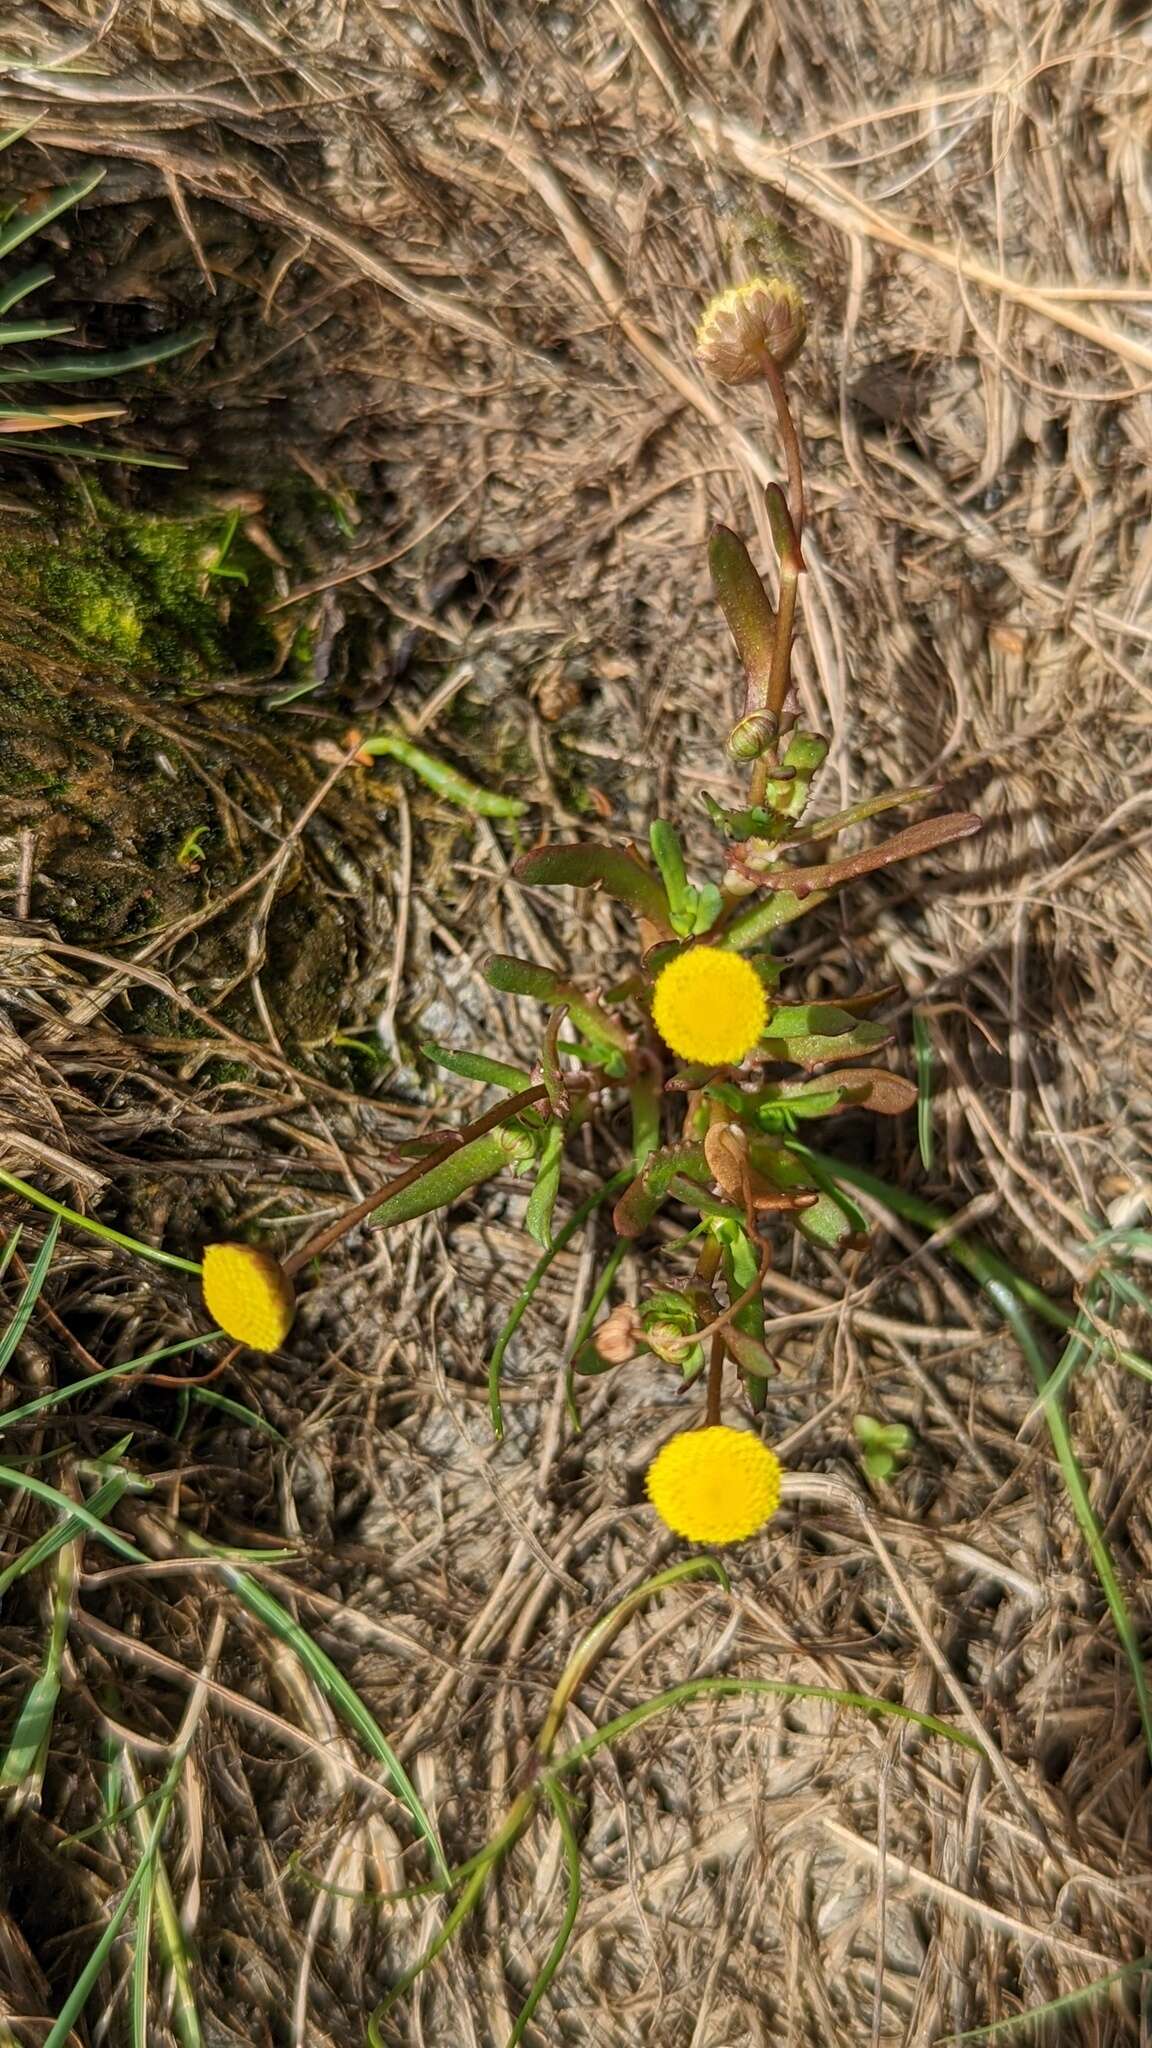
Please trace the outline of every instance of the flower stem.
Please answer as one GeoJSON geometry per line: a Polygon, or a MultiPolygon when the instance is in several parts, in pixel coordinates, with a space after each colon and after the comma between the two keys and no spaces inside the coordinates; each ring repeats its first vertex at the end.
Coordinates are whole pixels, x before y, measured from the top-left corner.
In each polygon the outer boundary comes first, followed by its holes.
{"type": "Polygon", "coordinates": [[[721,1421],[724,1371],[726,1348],[724,1334],[721,1329],[713,1335],[711,1342],[707,1389],[705,1427],[719,1426],[721,1421]]]}
{"type": "MultiPolygon", "coordinates": [[[[386,1202],[399,1195],[478,1138],[511,1121],[524,1110],[547,1096],[548,1090],[543,1084],[536,1084],[508,1098],[449,1137],[423,1158],[373,1191],[314,1237],[283,1263],[285,1272],[291,1276],[302,1269],[311,1259],[328,1251],[345,1234],[386,1202]]],[[[491,1170],[499,1170],[495,1163],[491,1170]]]]}
{"type": "Polygon", "coordinates": [[[805,507],[801,450],[782,372],[770,352],[765,347],[761,352],[763,375],[772,397],[779,431],[785,454],[788,474],[788,503],[797,544],[802,541],[805,507]]]}

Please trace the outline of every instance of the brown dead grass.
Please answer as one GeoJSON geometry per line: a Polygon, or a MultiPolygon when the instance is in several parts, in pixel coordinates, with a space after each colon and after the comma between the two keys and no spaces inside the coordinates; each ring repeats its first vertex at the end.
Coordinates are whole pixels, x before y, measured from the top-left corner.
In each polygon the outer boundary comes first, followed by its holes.
{"type": "MultiPolygon", "coordinates": [[[[336,394],[318,430],[330,468],[367,462],[390,495],[348,563],[394,650],[411,631],[442,664],[460,689],[515,721],[547,823],[592,784],[617,831],[724,782],[716,731],[735,701],[731,659],[710,605],[700,543],[717,515],[750,530],[777,457],[758,400],[705,385],[689,347],[701,302],[758,243],[790,236],[814,314],[797,386],[813,508],[800,675],[811,716],[836,735],[824,800],[940,774],[989,824],[920,883],[872,882],[799,936],[793,982],[811,994],[894,978],[931,1014],[943,1065],[936,1189],[1064,1298],[1085,1278],[1095,1229],[1146,1218],[1152,1081],[1148,1034],[1150,613],[1149,26],[1128,6],[810,4],[486,6],[484,0],[96,8],[77,0],[6,26],[7,108],[38,112],[47,179],[80,155],[110,162],[126,203],[163,194],[191,245],[207,202],[260,225],[271,350],[279,279],[307,260],[341,310],[339,351],[295,333],[295,371],[336,394]],[[487,602],[468,611],[437,595],[460,562],[479,571],[487,602]]],[[[623,1633],[570,1714],[573,1737],[665,1684],[710,1670],[854,1687],[983,1724],[996,1769],[838,1712],[728,1703],[648,1727],[582,1781],[585,1913],[534,2038],[551,2044],[915,2048],[1075,1990],[1146,1949],[1150,1806],[1132,1692],[1016,1353],[939,1255],[881,1228],[848,1275],[806,1261],[774,1280],[785,1322],[771,1427],[796,1471],[859,1482],[849,1425],[857,1409],[912,1423],[920,1448],[865,1535],[843,1488],[797,1502],[734,1563],[734,1595],[682,1588],[623,1633]]],[[[358,1243],[309,1293],[288,1356],[228,1383],[288,1437],[286,1452],[231,1427],[194,1435],[195,1462],[122,1523],[162,1557],[164,1510],[229,1541],[287,1535],[303,1552],[279,1582],[396,1739],[456,1858],[484,1841],[575,1635],[669,1553],[638,1499],[643,1465],[674,1420],[668,1378],[638,1371],[594,1384],[578,1441],[565,1428],[555,1366],[592,1284],[604,1235],[564,1258],[511,1359],[508,1445],[492,1448],[482,1394],[485,1350],[531,1264],[511,1185],[441,1222],[358,1243]]],[[[207,2040],[344,2048],[438,1913],[356,1906],[410,1867],[408,1835],[325,1708],[211,1579],[115,1570],[91,1547],[44,1808],[14,1824],[2,1965],[11,2011],[44,2010],[71,1979],[124,1875],[112,1845],[53,1860],[57,1832],[91,1825],[102,1715],[165,1742],[221,1611],[229,1622],[180,1814],[173,1876],[195,1937],[207,2040]],[[291,1858],[341,1895],[302,1886],[291,1858]]],[[[153,1048],[146,1073],[82,993],[123,962],[78,961],[25,925],[9,953],[5,1161],[91,1199],[98,1174],[126,1189],[127,1214],[169,1242],[196,1243],[196,1205],[283,1219],[287,1243],[376,1172],[405,1121],[395,1099],[342,1099],[265,1045],[266,1086],[198,1094],[195,1071],[153,1048]]],[[[472,971],[490,946],[598,965],[620,939],[607,912],[518,896],[498,836],[482,826],[451,875],[419,805],[384,816],[400,937],[383,994],[403,1030],[459,1040],[484,1027],[529,1050],[533,1020],[497,1006],[472,971]]],[[[397,2042],[501,2044],[560,1915],[559,1839],[541,1821],[465,1941],[404,2006],[397,2042]]],[[[1105,1365],[1074,1391],[1072,1430],[1138,1623],[1152,1555],[1143,1385],[1105,1365]]],[[[50,1299],[105,1362],[192,1327],[182,1290],[73,1250],[50,1299]]],[[[1062,2015],[1050,2038],[1091,2048],[1148,2038],[1134,1991],[1062,2015]]],[[[137,1449],[163,1473],[185,1462],[162,1404],[139,1408],[137,1449]]],[[[15,1697],[37,1637],[31,1602],[1,1638],[15,1697]]],[[[112,1441],[128,1409],[111,1401],[82,1427],[88,1454],[112,1441]]],[[[22,1378],[51,1373],[58,1336],[35,1324],[22,1378]]],[[[185,956],[164,946],[140,969],[186,988],[185,956]]],[[[421,670],[393,700],[418,721],[421,670]]],[[[915,1172],[903,1133],[882,1168],[915,1172]]],[[[110,2039],[128,2038],[109,1973],[110,2039]]]]}

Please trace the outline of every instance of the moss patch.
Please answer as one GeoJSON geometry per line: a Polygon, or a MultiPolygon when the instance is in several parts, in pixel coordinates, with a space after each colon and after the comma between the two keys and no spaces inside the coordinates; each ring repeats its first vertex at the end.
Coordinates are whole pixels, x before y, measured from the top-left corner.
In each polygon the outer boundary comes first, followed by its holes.
{"type": "MultiPolygon", "coordinates": [[[[126,510],[88,487],[29,515],[0,514],[0,793],[9,829],[29,828],[36,834],[33,915],[49,919],[67,941],[103,950],[119,941],[143,939],[228,893],[267,848],[253,845],[253,820],[273,826],[303,803],[315,785],[316,769],[302,742],[318,735],[315,720],[302,728],[244,695],[215,695],[205,684],[277,665],[277,640],[262,608],[272,592],[272,565],[236,531],[234,519],[211,508],[173,517],[126,510]]],[[[341,923],[301,853],[270,918],[265,990],[285,1039],[298,1045],[319,1042],[337,1027],[349,951],[341,923]]],[[[245,1027],[246,904],[237,918],[214,919],[196,939],[194,997],[212,1003],[222,986],[237,985],[236,1024],[245,1027]]],[[[132,1027],[166,1039],[181,1035],[186,1013],[138,994],[132,1001],[132,1027]]]]}

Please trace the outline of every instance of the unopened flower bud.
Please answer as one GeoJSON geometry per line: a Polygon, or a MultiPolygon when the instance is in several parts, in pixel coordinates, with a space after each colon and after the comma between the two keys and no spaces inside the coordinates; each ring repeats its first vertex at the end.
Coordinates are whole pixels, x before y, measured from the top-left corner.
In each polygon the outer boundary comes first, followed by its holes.
{"type": "Polygon", "coordinates": [[[780,369],[786,366],[801,349],[807,332],[803,301],[796,285],[779,277],[759,276],[717,295],[706,309],[696,335],[696,353],[700,362],[721,382],[737,385],[755,381],[764,374],[764,354],[770,355],[780,369]]]}
{"type": "Polygon", "coordinates": [[[733,1124],[712,1125],[704,1136],[703,1147],[707,1163],[716,1183],[727,1198],[738,1202],[745,1199],[749,1173],[748,1140],[742,1128],[733,1124]]]}
{"type": "Polygon", "coordinates": [[[630,1303],[620,1303],[593,1333],[593,1346],[598,1356],[607,1364],[621,1364],[627,1362],[643,1349],[645,1340],[643,1326],[635,1309],[630,1303]]]}
{"type": "Polygon", "coordinates": [[[757,760],[770,748],[778,733],[779,719],[775,714],[765,710],[758,710],[742,718],[728,733],[726,748],[730,758],[737,761],[746,762],[757,760]]]}
{"type": "Polygon", "coordinates": [[[649,1325],[645,1333],[647,1345],[656,1356],[665,1362],[680,1364],[692,1343],[692,1334],[670,1321],[656,1321],[649,1325]]]}

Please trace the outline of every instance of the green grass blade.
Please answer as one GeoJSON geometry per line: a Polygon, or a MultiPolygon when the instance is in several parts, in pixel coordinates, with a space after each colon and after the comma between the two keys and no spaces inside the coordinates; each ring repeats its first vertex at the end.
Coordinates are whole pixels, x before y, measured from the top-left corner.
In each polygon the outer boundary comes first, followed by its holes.
{"type": "Polygon", "coordinates": [[[5,1465],[0,1465],[0,1486],[7,1486],[18,1492],[24,1490],[100,1538],[112,1550],[127,1561],[144,1564],[152,1562],[147,1555],[109,1526],[87,1505],[74,1501],[54,1487],[30,1473],[20,1471],[5,1465]]]}
{"type": "Polygon", "coordinates": [[[1139,1638],[1117,1576],[1109,1548],[1092,1504],[1072,1442],[1063,1408],[1049,1392],[1050,1368],[1024,1308],[1009,1287],[996,1277],[985,1282],[986,1289],[1009,1324],[1030,1365],[1069,1498],[1094,1565],[1129,1667],[1148,1753],[1152,1760],[1152,1697],[1139,1638]]]}
{"type": "Polygon", "coordinates": [[[4,1279],[10,1263],[18,1248],[23,1231],[23,1225],[18,1224],[0,1251],[0,1282],[4,1279]]]}
{"type": "MultiPolygon", "coordinates": [[[[1063,1408],[1050,1389],[1052,1370],[1029,1319],[1029,1309],[1064,1329],[1075,1332],[1077,1317],[1060,1307],[977,1239],[952,1237],[945,1246],[948,1256],[970,1273],[988,1295],[1012,1331],[1032,1371],[1068,1495],[1094,1565],[1130,1670],[1146,1746],[1152,1759],[1152,1696],[1136,1631],[1074,1449],[1063,1408]]],[[[855,1167],[847,1166],[798,1144],[789,1147],[830,1174],[864,1190],[894,1213],[933,1233],[946,1228],[950,1219],[946,1212],[855,1167]]]]}
{"type": "MultiPolygon", "coordinates": [[[[163,1852],[156,1850],[152,1877],[142,1888],[135,1933],[134,1980],[136,1970],[142,1970],[145,1980],[145,1996],[140,2006],[139,2039],[142,2048],[149,2048],[146,1993],[147,1961],[140,1963],[142,1948],[147,1959],[147,1937],[154,1928],[158,1934],[160,1947],[172,1974],[172,2020],[182,2048],[203,2048],[203,2039],[193,1993],[191,1960],[166,1870],[163,1852]],[[147,1918],[145,1922],[145,1895],[147,1895],[147,1918]]],[[[133,1760],[126,1750],[121,1753],[121,1768],[124,1787],[133,1802],[123,1818],[129,1819],[141,1854],[147,1853],[147,1815],[150,1802],[144,1798],[133,1760]]]]}
{"type": "MultiPolygon", "coordinates": [[[[50,1409],[109,1381],[127,1376],[143,1374],[155,1363],[217,1341],[223,1332],[185,1339],[93,1374],[80,1381],[51,1389],[22,1405],[5,1411],[0,1417],[0,1436],[15,1424],[40,1415],[50,1409]]],[[[250,1414],[238,1404],[230,1404],[237,1412],[247,1418],[250,1414]]],[[[259,1423],[262,1418],[251,1418],[259,1423]]]]}
{"type": "Polygon", "coordinates": [[[15,1792],[19,1806],[38,1802],[61,1683],[62,1667],[72,1610],[76,1567],[75,1553],[70,1545],[60,1552],[52,1594],[52,1620],[43,1668],[24,1700],[0,1767],[0,1789],[15,1792]]]}
{"type": "Polygon", "coordinates": [[[937,1718],[886,1699],[849,1690],[773,1680],[706,1678],[686,1681],[613,1719],[550,1764],[551,1775],[560,1776],[572,1771],[600,1749],[658,1716],[703,1697],[774,1697],[811,1700],[848,1707],[903,1721],[981,1755],[981,1746],[975,1737],[937,1718]]]}
{"type": "Polygon", "coordinates": [[[32,364],[3,369],[0,373],[0,384],[54,383],[71,386],[77,382],[94,378],[115,377],[161,362],[187,350],[206,338],[204,329],[164,337],[158,341],[126,350],[91,354],[79,352],[32,364]]]}
{"type": "Polygon", "coordinates": [[[547,1763],[570,1702],[604,1649],[633,1613],[670,1586],[706,1575],[712,1577],[724,1592],[731,1593],[731,1580],[718,1558],[706,1554],[682,1560],[640,1583],[607,1611],[579,1641],[569,1657],[556,1685],[536,1738],[535,1750],[542,1762],[547,1763]]]}
{"type": "MultiPolygon", "coordinates": [[[[0,433],[21,437],[48,429],[86,425],[94,421],[120,420],[126,417],[126,409],[120,404],[97,399],[77,404],[42,402],[39,410],[32,411],[27,403],[16,405],[0,404],[0,433]]],[[[22,438],[15,445],[13,452],[18,452],[23,443],[22,438]]]]}
{"type": "Polygon", "coordinates": [[[5,315],[14,306],[33,291],[53,280],[55,273],[49,266],[36,266],[9,280],[0,290],[0,316],[5,315]]]}
{"type": "MultiPolygon", "coordinates": [[[[399,1759],[368,1708],[337,1667],[281,1603],[248,1574],[227,1563],[223,1569],[224,1579],[251,1613],[258,1617],[295,1655],[319,1689],[387,1771],[392,1787],[428,1846],[439,1876],[447,1878],[448,1870],[436,1829],[399,1759]]],[[[219,1557],[218,1550],[187,1528],[182,1533],[194,1553],[219,1557]]]]}
{"type": "Polygon", "coordinates": [[[132,1979],[131,2022],[132,2048],[149,2048],[149,2018],[148,2001],[150,1974],[150,1959],[156,1874],[158,1858],[154,1856],[149,1859],[139,1888],[135,1918],[132,1979]]]}
{"type": "Polygon", "coordinates": [[[43,205],[32,213],[10,222],[0,233],[0,259],[29,237],[35,234],[59,215],[84,199],[102,180],[107,173],[101,168],[74,182],[53,191],[43,205]]]}
{"type": "MultiPolygon", "coordinates": [[[[0,1574],[0,1600],[14,1582],[45,1563],[62,1547],[73,1540],[84,1526],[76,1518],[70,1517],[45,1532],[18,1555],[0,1574]]],[[[101,1520],[112,1509],[129,1489],[129,1479],[124,1475],[116,1475],[103,1483],[92,1496],[88,1506],[91,1513],[101,1520]]]]}
{"type": "Polygon", "coordinates": [[[555,1977],[571,1939],[581,1902],[582,1890],[579,1845],[571,1817],[570,1802],[562,1787],[547,1775],[543,1781],[543,1788],[556,1816],[561,1831],[568,1882],[567,1900],[560,1927],[547,1957],[535,1979],[508,2039],[507,2048],[518,2048],[541,2002],[555,1977]]]}
{"type": "Polygon", "coordinates": [[[490,1869],[498,1852],[494,1851],[472,1874],[461,1897],[446,1919],[443,1926],[415,1964],[405,1971],[369,2017],[367,2038],[368,2048],[388,2048],[380,2030],[380,2023],[399,1998],[448,1945],[474,1909],[484,1889],[490,1869]]]}
{"type": "Polygon", "coordinates": [[[503,1363],[508,1347],[542,1282],[558,1254],[563,1251],[594,1211],[624,1189],[632,1180],[633,1174],[631,1167],[621,1172],[581,1203],[555,1237],[550,1248],[541,1255],[516,1300],[500,1332],[488,1362],[488,1387],[490,1416],[495,1436],[503,1437],[503,1419],[500,1385],[503,1363]]]}
{"type": "Polygon", "coordinates": [[[285,1445],[288,1440],[264,1417],[243,1404],[208,1387],[193,1388],[189,1390],[193,1400],[200,1404],[212,1407],[224,1412],[247,1427],[256,1430],[278,1444],[285,1445]]]}
{"type": "Polygon", "coordinates": [[[0,1341],[0,1376],[4,1373],[26,1329],[45,1281],[51,1263],[60,1229],[60,1218],[55,1218],[50,1226],[23,1288],[11,1320],[0,1341]]]}
{"type": "MultiPolygon", "coordinates": [[[[914,1223],[930,1235],[944,1229],[955,1220],[943,1209],[856,1166],[827,1155],[792,1139],[786,1149],[821,1169],[828,1177],[865,1193],[903,1219],[914,1223]]],[[[979,1240],[956,1234],[946,1244],[946,1253],[984,1286],[986,1276],[1000,1279],[1041,1319],[1064,1330],[1071,1329],[1077,1318],[979,1240]]]]}
{"type": "Polygon", "coordinates": [[[1080,1988],[1013,2016],[971,2030],[942,2037],[934,2044],[934,2048],[960,2048],[960,2044],[998,2041],[1056,2017],[1091,2004],[1102,1993],[1136,1975],[1152,1970],[1152,1954],[1145,1954],[1080,1988]]]}
{"type": "Polygon", "coordinates": [[[36,113],[27,120],[0,134],[0,153],[21,139],[32,130],[39,120],[43,118],[42,113],[36,113]]]}
{"type": "Polygon", "coordinates": [[[590,1334],[599,1310],[610,1291],[623,1259],[632,1248],[631,1240],[620,1238],[614,1245],[578,1326],[565,1365],[565,1404],[569,1419],[575,1431],[579,1432],[581,1428],[578,1404],[576,1399],[574,1363],[590,1334]]]}
{"type": "MultiPolygon", "coordinates": [[[[74,323],[67,321],[58,322],[26,321],[0,324],[0,346],[39,341],[75,331],[74,323]]],[[[0,365],[0,384],[4,381],[4,368],[0,365]]]]}
{"type": "Polygon", "coordinates": [[[98,444],[83,444],[37,435],[20,437],[18,451],[22,458],[28,456],[50,458],[62,456],[80,459],[113,462],[128,466],[184,471],[188,465],[179,458],[139,451],[112,448],[98,444]]]}
{"type": "Polygon", "coordinates": [[[83,1215],[42,1192],[39,1188],[0,1168],[0,1185],[18,1194],[62,1221],[66,1221],[104,1241],[128,1250],[138,1256],[175,1269],[197,1274],[202,1270],[200,1264],[150,1246],[83,1215]]]}
{"type": "Polygon", "coordinates": [[[99,1979],[119,1932],[150,1872],[162,1838],[184,1767],[183,1754],[174,1759],[161,1789],[156,1816],[148,1835],[146,1846],[119,1900],[43,2044],[43,2048],[69,2048],[72,2031],[99,1979]]]}
{"type": "Polygon", "coordinates": [[[934,1160],[934,1136],[932,1083],[935,1055],[930,1027],[926,1018],[918,1011],[913,1011],[913,1029],[918,1090],[917,1111],[918,1144],[921,1161],[925,1171],[931,1171],[934,1160]]]}

